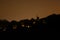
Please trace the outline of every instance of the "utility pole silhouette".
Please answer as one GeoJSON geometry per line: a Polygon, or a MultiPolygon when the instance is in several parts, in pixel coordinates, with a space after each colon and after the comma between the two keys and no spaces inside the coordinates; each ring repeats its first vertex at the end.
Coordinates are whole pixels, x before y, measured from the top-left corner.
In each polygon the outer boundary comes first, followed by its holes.
{"type": "Polygon", "coordinates": [[[37,13],[36,15],[36,19],[38,22],[40,18],[39,17],[37,13]]]}

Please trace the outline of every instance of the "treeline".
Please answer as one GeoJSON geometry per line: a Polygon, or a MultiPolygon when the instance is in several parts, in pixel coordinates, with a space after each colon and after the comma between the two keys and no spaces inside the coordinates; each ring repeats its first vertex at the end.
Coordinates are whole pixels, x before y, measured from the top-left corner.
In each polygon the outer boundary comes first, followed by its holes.
{"type": "Polygon", "coordinates": [[[0,32],[60,32],[60,15],[58,14],[53,14],[51,15],[50,15],[47,17],[40,19],[38,16],[36,19],[32,18],[31,20],[26,19],[24,20],[20,20],[19,22],[15,21],[15,20],[10,22],[6,20],[0,20],[0,32]]]}

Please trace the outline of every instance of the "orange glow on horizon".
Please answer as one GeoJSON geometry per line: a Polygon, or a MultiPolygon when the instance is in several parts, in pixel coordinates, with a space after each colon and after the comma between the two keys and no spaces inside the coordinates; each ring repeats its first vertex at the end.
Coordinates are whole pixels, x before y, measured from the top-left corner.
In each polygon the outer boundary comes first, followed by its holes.
{"type": "Polygon", "coordinates": [[[57,13],[60,14],[60,0],[1,0],[0,3],[0,19],[14,20],[19,20],[28,18],[28,19],[32,18],[36,18],[36,15],[42,18],[47,16],[53,13],[57,13]]]}

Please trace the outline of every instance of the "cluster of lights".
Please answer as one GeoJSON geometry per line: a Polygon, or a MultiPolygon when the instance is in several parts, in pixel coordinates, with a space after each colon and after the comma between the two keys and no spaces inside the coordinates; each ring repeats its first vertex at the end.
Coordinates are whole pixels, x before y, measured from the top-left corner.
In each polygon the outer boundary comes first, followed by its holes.
{"type": "Polygon", "coordinates": [[[29,25],[25,26],[26,25],[22,24],[22,28],[23,27],[31,28],[30,27],[29,25]]]}
{"type": "MultiPolygon", "coordinates": [[[[30,28],[32,26],[26,25],[26,26],[23,24],[20,26],[30,28]]],[[[37,23],[35,22],[34,20],[33,24],[37,23]]]]}

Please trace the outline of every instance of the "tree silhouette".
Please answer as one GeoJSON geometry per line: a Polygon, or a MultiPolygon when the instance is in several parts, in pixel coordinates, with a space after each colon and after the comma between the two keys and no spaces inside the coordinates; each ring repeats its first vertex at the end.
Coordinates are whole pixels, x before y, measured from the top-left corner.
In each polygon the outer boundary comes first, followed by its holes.
{"type": "Polygon", "coordinates": [[[6,20],[0,20],[0,32],[60,32],[60,14],[54,14],[50,15],[44,18],[41,18],[41,20],[38,16],[36,19],[32,18],[30,20],[28,19],[24,19],[17,22],[18,21],[13,20],[10,22],[6,20]]]}

